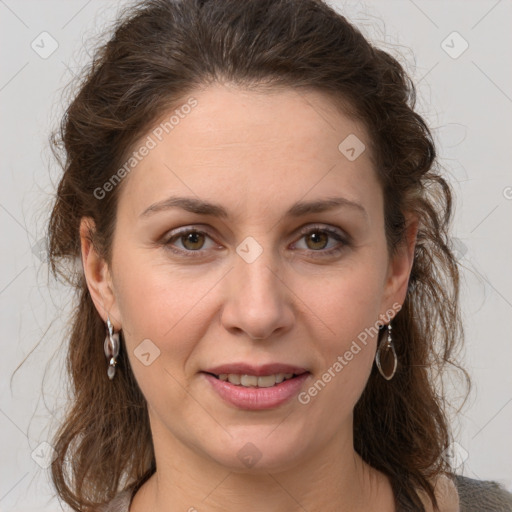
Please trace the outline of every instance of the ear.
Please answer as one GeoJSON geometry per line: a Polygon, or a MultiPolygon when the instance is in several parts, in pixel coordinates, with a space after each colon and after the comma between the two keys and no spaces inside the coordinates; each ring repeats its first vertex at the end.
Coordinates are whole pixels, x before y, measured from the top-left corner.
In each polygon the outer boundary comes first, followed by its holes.
{"type": "Polygon", "coordinates": [[[98,253],[91,240],[95,229],[95,224],[93,219],[89,217],[82,217],[80,225],[81,255],[84,273],[90,295],[99,314],[106,324],[108,315],[115,331],[121,330],[122,325],[120,315],[115,297],[111,273],[107,263],[98,253]]]}
{"type": "Polygon", "coordinates": [[[382,307],[384,311],[391,309],[394,303],[402,305],[405,301],[410,274],[413,266],[417,232],[418,230],[418,219],[412,215],[406,215],[406,227],[405,240],[396,250],[394,255],[390,258],[383,297],[382,307]]]}

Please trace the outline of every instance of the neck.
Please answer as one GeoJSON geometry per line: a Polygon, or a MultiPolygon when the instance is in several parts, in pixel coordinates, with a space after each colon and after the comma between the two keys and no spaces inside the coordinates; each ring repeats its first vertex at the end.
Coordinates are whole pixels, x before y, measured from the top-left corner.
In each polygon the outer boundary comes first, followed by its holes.
{"type": "Polygon", "coordinates": [[[130,512],[149,510],[160,512],[188,511],[229,512],[243,510],[264,510],[270,512],[316,510],[343,512],[356,512],[377,508],[383,511],[395,511],[393,497],[387,477],[366,464],[353,449],[352,436],[336,436],[328,446],[307,454],[289,466],[261,467],[257,464],[249,469],[243,469],[224,466],[176,439],[163,425],[153,422],[152,427],[156,458],[157,471],[139,490],[133,500],[130,512]]]}

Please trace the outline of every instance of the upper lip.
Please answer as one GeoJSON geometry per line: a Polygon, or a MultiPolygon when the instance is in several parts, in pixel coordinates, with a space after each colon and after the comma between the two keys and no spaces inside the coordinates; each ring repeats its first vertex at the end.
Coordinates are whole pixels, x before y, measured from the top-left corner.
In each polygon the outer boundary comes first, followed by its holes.
{"type": "Polygon", "coordinates": [[[225,364],[210,368],[202,371],[216,375],[225,374],[234,374],[260,376],[271,375],[281,373],[290,373],[299,375],[308,371],[304,368],[287,364],[277,363],[272,363],[256,366],[241,362],[233,363],[225,364]]]}

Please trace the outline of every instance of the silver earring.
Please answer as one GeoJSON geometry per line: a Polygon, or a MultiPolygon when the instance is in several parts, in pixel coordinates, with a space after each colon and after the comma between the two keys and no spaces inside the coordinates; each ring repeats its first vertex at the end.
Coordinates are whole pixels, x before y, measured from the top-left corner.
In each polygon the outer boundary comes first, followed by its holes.
{"type": "Polygon", "coordinates": [[[107,316],[107,323],[108,333],[105,339],[104,345],[104,349],[105,355],[109,363],[107,374],[110,380],[114,379],[115,372],[115,368],[117,364],[116,358],[118,357],[120,344],[119,341],[119,333],[114,333],[112,324],[111,324],[109,316],[107,316]]]}
{"type": "Polygon", "coordinates": [[[387,380],[391,380],[396,372],[397,366],[397,357],[391,336],[391,322],[387,325],[388,333],[387,340],[383,341],[378,348],[377,351],[375,360],[380,374],[387,380]]]}

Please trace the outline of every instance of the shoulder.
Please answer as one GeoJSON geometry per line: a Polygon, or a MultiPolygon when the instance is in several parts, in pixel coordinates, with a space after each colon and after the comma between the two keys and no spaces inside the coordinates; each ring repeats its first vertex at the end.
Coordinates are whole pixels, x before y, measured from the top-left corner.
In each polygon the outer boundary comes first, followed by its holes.
{"type": "MultiPolygon", "coordinates": [[[[445,475],[441,475],[431,482],[434,484],[434,491],[439,507],[439,512],[460,512],[460,507],[459,496],[457,487],[453,479],[445,475]]],[[[433,506],[427,495],[423,490],[419,490],[418,494],[424,505],[426,512],[434,512],[433,506]]]]}
{"type": "Polygon", "coordinates": [[[473,479],[459,475],[454,476],[460,498],[460,512],[484,511],[495,512],[512,512],[512,493],[509,492],[497,482],[493,481],[485,481],[473,479]]]}
{"type": "MultiPolygon", "coordinates": [[[[486,481],[473,479],[459,475],[448,476],[444,475],[437,478],[434,485],[435,493],[439,506],[439,512],[512,512],[512,494],[502,487],[499,483],[492,481],[486,481]]],[[[422,490],[419,494],[423,502],[427,512],[433,512],[433,507],[426,495],[422,490]]]]}
{"type": "Polygon", "coordinates": [[[435,483],[435,494],[439,504],[440,512],[459,512],[460,508],[460,501],[458,489],[453,479],[445,475],[441,475],[435,483]]]}

